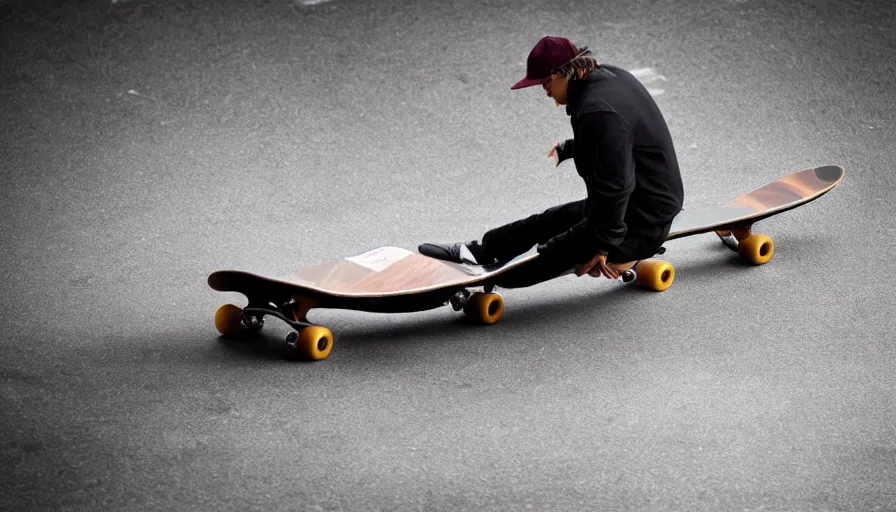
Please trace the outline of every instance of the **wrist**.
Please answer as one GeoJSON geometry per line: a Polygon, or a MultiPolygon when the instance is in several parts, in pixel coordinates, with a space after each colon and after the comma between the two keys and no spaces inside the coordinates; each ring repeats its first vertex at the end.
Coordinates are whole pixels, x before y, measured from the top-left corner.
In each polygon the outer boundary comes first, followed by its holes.
{"type": "Polygon", "coordinates": [[[558,145],[557,152],[559,161],[561,162],[570,158],[574,156],[574,151],[573,140],[569,139],[561,142],[558,145]]]}

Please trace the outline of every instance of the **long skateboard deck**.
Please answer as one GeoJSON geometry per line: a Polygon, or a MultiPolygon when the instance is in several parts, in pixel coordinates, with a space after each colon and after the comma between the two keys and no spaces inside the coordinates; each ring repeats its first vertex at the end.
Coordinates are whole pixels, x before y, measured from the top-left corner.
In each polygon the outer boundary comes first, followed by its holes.
{"type": "MultiPolygon", "coordinates": [[[[452,263],[432,258],[398,247],[385,246],[327,263],[298,269],[281,278],[272,278],[235,270],[223,270],[212,273],[207,280],[212,289],[224,292],[239,292],[247,297],[251,311],[276,315],[298,328],[308,324],[305,316],[311,308],[347,309],[374,312],[408,312],[432,309],[458,299],[458,310],[469,296],[468,288],[483,287],[486,292],[491,292],[495,286],[510,288],[530,285],[529,269],[537,263],[538,254],[534,252],[522,255],[509,262],[487,266],[452,263]]],[[[830,191],[843,179],[844,169],[838,166],[825,166],[792,173],[736,198],[728,204],[684,210],[674,219],[667,240],[708,232],[717,232],[729,247],[736,250],[739,242],[725,232],[736,231],[740,240],[746,238],[755,222],[810,202],[830,191]]],[[[670,280],[671,264],[667,266],[667,276],[670,280]]]]}
{"type": "MultiPolygon", "coordinates": [[[[361,254],[314,266],[297,269],[283,278],[270,278],[239,271],[228,270],[215,272],[209,278],[210,287],[220,291],[253,292],[260,294],[293,295],[305,293],[318,297],[331,296],[335,298],[382,299],[399,296],[421,294],[444,288],[475,285],[537,259],[537,254],[527,254],[502,264],[483,266],[452,263],[428,257],[402,248],[386,246],[377,248],[361,254]]],[[[840,167],[828,166],[796,172],[736,198],[728,204],[682,211],[674,220],[667,240],[713,231],[738,229],[813,200],[828,192],[842,180],[845,171],[840,167]]]]}

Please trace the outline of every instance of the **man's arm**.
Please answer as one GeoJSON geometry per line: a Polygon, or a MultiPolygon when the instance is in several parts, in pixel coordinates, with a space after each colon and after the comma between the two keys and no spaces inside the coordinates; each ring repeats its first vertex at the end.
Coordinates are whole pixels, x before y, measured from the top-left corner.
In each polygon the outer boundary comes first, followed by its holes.
{"type": "Polygon", "coordinates": [[[564,161],[574,156],[574,139],[569,139],[558,143],[554,146],[548,154],[548,158],[555,158],[557,167],[564,161]]]}
{"type": "Polygon", "coordinates": [[[568,139],[557,144],[557,149],[558,165],[564,161],[568,159],[573,157],[575,153],[574,146],[574,139],[568,139]]]}
{"type": "Polygon", "coordinates": [[[586,218],[567,231],[551,239],[538,249],[540,253],[569,254],[582,263],[599,253],[607,253],[618,247],[626,233],[624,218],[629,197],[635,186],[634,163],[632,155],[632,136],[629,128],[619,114],[611,112],[598,112],[584,116],[576,145],[580,151],[587,151],[586,155],[580,155],[580,162],[588,166],[582,173],[586,184],[588,212],[586,218]]]}

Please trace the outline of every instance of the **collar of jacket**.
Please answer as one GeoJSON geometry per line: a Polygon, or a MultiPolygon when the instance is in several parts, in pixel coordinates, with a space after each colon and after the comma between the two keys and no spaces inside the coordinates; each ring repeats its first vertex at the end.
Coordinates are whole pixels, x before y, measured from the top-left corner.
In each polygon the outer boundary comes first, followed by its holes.
{"type": "Polygon", "coordinates": [[[583,92],[591,85],[607,78],[617,76],[606,68],[600,66],[592,70],[584,79],[574,79],[569,81],[567,92],[567,102],[566,111],[569,116],[573,116],[578,108],[584,96],[583,92]]]}

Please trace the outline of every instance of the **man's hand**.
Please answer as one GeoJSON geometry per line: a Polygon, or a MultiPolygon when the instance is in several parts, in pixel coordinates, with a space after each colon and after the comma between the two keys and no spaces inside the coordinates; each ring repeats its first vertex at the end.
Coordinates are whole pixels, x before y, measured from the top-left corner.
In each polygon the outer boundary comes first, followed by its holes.
{"type": "Polygon", "coordinates": [[[554,158],[555,160],[555,167],[559,166],[559,153],[558,153],[561,142],[554,145],[554,146],[548,154],[548,158],[554,158]]]}
{"type": "Polygon", "coordinates": [[[602,275],[609,279],[617,280],[621,274],[634,266],[634,262],[615,264],[608,264],[606,255],[599,254],[591,260],[576,267],[576,275],[580,277],[587,274],[593,277],[599,277],[602,275]]]}

